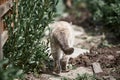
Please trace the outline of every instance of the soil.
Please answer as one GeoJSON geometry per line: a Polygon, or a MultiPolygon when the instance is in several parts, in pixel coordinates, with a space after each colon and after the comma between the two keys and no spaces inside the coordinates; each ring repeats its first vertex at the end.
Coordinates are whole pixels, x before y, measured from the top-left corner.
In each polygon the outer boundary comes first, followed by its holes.
{"type": "Polygon", "coordinates": [[[96,47],[91,48],[89,53],[85,53],[84,55],[80,55],[76,58],[72,59],[71,57],[70,61],[70,65],[71,64],[78,67],[82,66],[86,67],[90,67],[91,66],[93,62],[97,62],[100,63],[101,67],[102,67],[103,71],[102,75],[98,74],[98,75],[103,77],[106,76],[110,76],[110,75],[117,79],[118,80],[120,79],[120,48],[119,46],[117,47],[112,47],[98,48],[94,48],[96,47]]]}

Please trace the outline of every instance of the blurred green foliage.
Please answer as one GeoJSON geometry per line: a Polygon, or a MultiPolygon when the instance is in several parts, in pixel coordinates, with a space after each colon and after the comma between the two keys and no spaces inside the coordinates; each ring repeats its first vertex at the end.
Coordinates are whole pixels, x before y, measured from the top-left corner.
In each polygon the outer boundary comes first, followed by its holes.
{"type": "Polygon", "coordinates": [[[80,4],[78,3],[84,2],[87,6],[87,8],[91,11],[94,21],[97,22],[102,23],[106,30],[112,33],[117,37],[120,37],[120,0],[76,0],[75,3],[76,4],[80,4]]]}
{"type": "Polygon", "coordinates": [[[5,17],[5,21],[7,25],[7,28],[9,32],[9,37],[4,47],[4,56],[9,59],[9,64],[13,64],[13,66],[17,67],[24,70],[25,72],[32,71],[38,72],[43,68],[44,64],[44,62],[48,61],[48,54],[47,49],[48,49],[47,45],[42,39],[44,36],[44,31],[47,26],[53,19],[56,9],[56,5],[58,1],[56,0],[19,0],[17,5],[18,7],[16,7],[16,3],[14,3],[13,9],[12,13],[14,13],[10,16],[5,17]],[[18,12],[18,15],[16,12],[16,8],[17,8],[18,12]],[[11,26],[15,25],[14,26],[14,27],[11,26]]]}
{"type": "Polygon", "coordinates": [[[7,63],[8,65],[8,60],[6,58],[5,60],[1,60],[0,63],[0,80],[12,80],[17,79],[21,80],[23,77],[23,71],[12,66],[11,64],[5,67],[4,67],[7,63]]]}
{"type": "Polygon", "coordinates": [[[63,4],[63,0],[58,0],[58,3],[56,7],[56,14],[60,16],[64,13],[65,7],[64,2],[63,4]]]}

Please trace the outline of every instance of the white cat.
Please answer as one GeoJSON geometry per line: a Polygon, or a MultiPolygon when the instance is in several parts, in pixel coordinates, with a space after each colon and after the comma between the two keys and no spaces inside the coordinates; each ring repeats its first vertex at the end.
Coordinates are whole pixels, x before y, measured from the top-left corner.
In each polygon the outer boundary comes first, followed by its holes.
{"type": "MultiPolygon", "coordinates": [[[[67,54],[68,55],[72,54],[74,51],[73,45],[74,39],[74,34],[71,24],[67,22],[63,21],[60,21],[56,22],[50,25],[52,29],[51,30],[50,35],[50,39],[51,53],[54,60],[54,64],[55,62],[54,67],[55,67],[54,70],[56,73],[60,73],[62,69],[61,70],[62,65],[61,67],[62,63],[61,65],[61,59],[65,60],[65,58],[67,58],[67,54]]],[[[67,67],[68,61],[68,59],[67,59],[66,60],[66,64],[65,67],[67,67]]]]}

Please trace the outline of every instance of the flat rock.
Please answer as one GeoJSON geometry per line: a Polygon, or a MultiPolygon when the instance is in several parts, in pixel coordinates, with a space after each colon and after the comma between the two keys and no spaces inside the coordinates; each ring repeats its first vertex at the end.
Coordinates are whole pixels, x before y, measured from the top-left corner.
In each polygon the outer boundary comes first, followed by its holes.
{"type": "Polygon", "coordinates": [[[93,63],[92,64],[93,70],[95,73],[99,73],[103,72],[103,71],[99,63],[95,62],[93,63]]]}

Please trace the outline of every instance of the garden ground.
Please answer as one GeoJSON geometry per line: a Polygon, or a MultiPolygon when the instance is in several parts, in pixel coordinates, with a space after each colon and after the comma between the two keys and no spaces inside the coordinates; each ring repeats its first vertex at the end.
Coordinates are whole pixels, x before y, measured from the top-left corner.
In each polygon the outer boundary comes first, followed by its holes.
{"type": "Polygon", "coordinates": [[[76,78],[78,74],[85,74],[83,73],[93,74],[91,75],[95,74],[95,75],[98,79],[111,80],[119,80],[120,78],[120,46],[114,46],[110,44],[109,45],[109,41],[116,43],[117,41],[118,40],[114,39],[113,35],[110,33],[105,34],[103,31],[101,26],[100,25],[96,25],[92,23],[93,22],[89,19],[89,15],[88,17],[86,17],[88,13],[83,12],[85,13],[82,14],[86,14],[79,18],[75,18],[75,16],[71,14],[65,14],[65,16],[61,18],[59,20],[67,21],[68,22],[72,22],[73,25],[70,27],[73,27],[75,31],[75,41],[74,46],[75,50],[73,54],[70,56],[72,56],[70,60],[70,64],[75,67],[73,70],[73,68],[68,72],[62,73],[58,75],[55,75],[51,73],[46,74],[46,73],[39,76],[41,78],[36,78],[31,74],[30,73],[27,77],[28,80],[60,80],[65,77],[66,78],[68,78],[68,80],[72,80],[76,78]],[[100,66],[98,67],[101,67],[102,71],[96,74],[92,66],[94,65],[92,64],[97,62],[100,66]]]}

